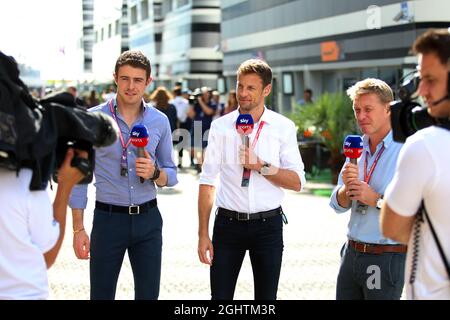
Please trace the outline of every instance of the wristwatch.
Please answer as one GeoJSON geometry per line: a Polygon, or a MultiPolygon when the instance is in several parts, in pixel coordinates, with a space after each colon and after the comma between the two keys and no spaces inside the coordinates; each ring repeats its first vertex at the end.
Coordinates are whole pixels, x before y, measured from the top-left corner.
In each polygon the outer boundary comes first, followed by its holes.
{"type": "Polygon", "coordinates": [[[376,201],[376,207],[377,209],[381,209],[383,202],[383,195],[381,195],[376,201]]]}
{"type": "Polygon", "coordinates": [[[259,172],[260,174],[264,176],[264,175],[268,175],[272,174],[270,172],[271,164],[266,162],[264,162],[259,172]]]}
{"type": "Polygon", "coordinates": [[[153,176],[149,179],[152,181],[154,181],[158,179],[160,175],[160,170],[155,161],[155,167],[153,176]]]}

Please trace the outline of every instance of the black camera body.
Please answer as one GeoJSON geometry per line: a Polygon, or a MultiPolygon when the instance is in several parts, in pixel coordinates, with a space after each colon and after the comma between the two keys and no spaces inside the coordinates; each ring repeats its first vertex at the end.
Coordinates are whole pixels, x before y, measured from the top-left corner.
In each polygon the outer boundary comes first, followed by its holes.
{"type": "Polygon", "coordinates": [[[89,157],[86,159],[75,156],[72,160],[71,165],[78,168],[85,176],[78,184],[87,184],[91,182],[93,178],[93,173],[95,166],[95,153],[94,146],[99,147],[106,146],[114,143],[117,137],[117,129],[110,117],[103,113],[99,112],[86,112],[83,107],[76,105],[72,95],[67,92],[56,92],[42,98],[40,101],[46,112],[44,115],[45,126],[55,128],[57,139],[54,143],[55,165],[52,174],[54,182],[57,182],[58,169],[61,167],[68,149],[71,148],[87,151],[89,157]]]}
{"type": "Polygon", "coordinates": [[[86,176],[81,183],[90,183],[95,161],[94,147],[101,147],[110,145],[115,142],[118,136],[118,128],[113,119],[102,112],[88,112],[75,104],[75,100],[69,92],[57,92],[49,95],[38,101],[33,98],[29,92],[27,87],[19,77],[19,71],[16,61],[11,57],[4,54],[0,51],[0,119],[0,168],[18,172],[22,168],[30,168],[33,172],[29,190],[45,190],[52,174],[56,178],[57,172],[63,162],[68,148],[72,146],[87,151],[89,155],[87,160],[75,156],[71,164],[80,169],[86,176]]]}
{"type": "MultiPolygon", "coordinates": [[[[402,84],[402,85],[398,91],[399,100],[391,102],[391,122],[393,133],[393,139],[397,142],[404,143],[407,138],[419,130],[433,125],[445,128],[450,130],[450,120],[446,118],[433,118],[428,112],[427,107],[423,107],[419,103],[414,101],[416,98],[415,94],[416,94],[420,81],[419,75],[417,72],[412,79],[402,84]]],[[[449,71],[447,88],[449,92],[442,100],[449,99],[450,95],[450,73],[449,71]]]]}
{"type": "Polygon", "coordinates": [[[194,105],[198,103],[198,99],[202,94],[201,90],[200,88],[196,88],[189,97],[188,102],[189,100],[189,104],[194,105]]]}

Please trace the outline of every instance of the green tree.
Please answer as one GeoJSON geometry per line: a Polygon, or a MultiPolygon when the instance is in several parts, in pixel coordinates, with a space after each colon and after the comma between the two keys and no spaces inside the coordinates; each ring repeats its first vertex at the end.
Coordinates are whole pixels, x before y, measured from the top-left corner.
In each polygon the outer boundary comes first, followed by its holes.
{"type": "Polygon", "coordinates": [[[356,134],[358,131],[352,108],[352,103],[348,96],[343,93],[324,93],[315,103],[302,106],[296,106],[295,111],[290,117],[297,125],[300,137],[317,139],[323,143],[330,152],[329,166],[332,172],[332,183],[336,184],[339,172],[345,160],[342,150],[343,142],[347,134],[356,134]]]}

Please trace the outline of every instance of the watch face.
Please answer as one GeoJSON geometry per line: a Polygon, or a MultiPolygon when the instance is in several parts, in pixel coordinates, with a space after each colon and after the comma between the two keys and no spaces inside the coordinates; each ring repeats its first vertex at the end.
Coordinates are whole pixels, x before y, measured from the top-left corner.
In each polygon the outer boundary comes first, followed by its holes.
{"type": "Polygon", "coordinates": [[[264,165],[261,169],[261,174],[264,175],[268,175],[269,171],[269,167],[265,166],[264,165]]]}
{"type": "Polygon", "coordinates": [[[376,207],[379,209],[381,209],[383,201],[383,199],[381,198],[379,198],[376,203],[376,207]]]}

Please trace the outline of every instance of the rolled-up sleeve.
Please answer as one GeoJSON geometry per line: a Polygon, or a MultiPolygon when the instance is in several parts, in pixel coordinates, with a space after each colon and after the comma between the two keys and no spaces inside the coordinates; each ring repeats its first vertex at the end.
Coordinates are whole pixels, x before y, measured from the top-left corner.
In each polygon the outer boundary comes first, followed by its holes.
{"type": "Polygon", "coordinates": [[[73,209],[85,209],[88,201],[87,194],[88,185],[86,184],[77,184],[72,189],[69,201],[69,207],[73,209]]]}
{"type": "Polygon", "coordinates": [[[208,146],[206,150],[204,162],[202,166],[202,170],[199,181],[199,185],[207,185],[216,186],[221,165],[222,155],[221,157],[222,148],[221,144],[218,129],[215,121],[211,126],[208,138],[208,146]]]}
{"type": "Polygon", "coordinates": [[[340,206],[337,199],[337,195],[339,190],[342,186],[343,185],[342,176],[342,168],[338,179],[338,183],[334,189],[330,197],[330,201],[329,203],[330,207],[334,209],[336,213],[343,213],[350,209],[340,206]]]}
{"type": "Polygon", "coordinates": [[[289,170],[296,172],[299,177],[301,184],[301,189],[303,189],[305,185],[306,181],[304,168],[304,164],[302,160],[297,141],[296,129],[294,123],[290,123],[286,136],[286,141],[281,145],[280,152],[280,158],[281,168],[289,170]]]}
{"type": "Polygon", "coordinates": [[[177,170],[172,158],[172,136],[169,122],[166,117],[166,124],[163,130],[163,134],[155,152],[156,152],[156,157],[158,166],[164,170],[167,176],[167,186],[170,187],[174,186],[178,183],[177,176],[177,170]]]}

